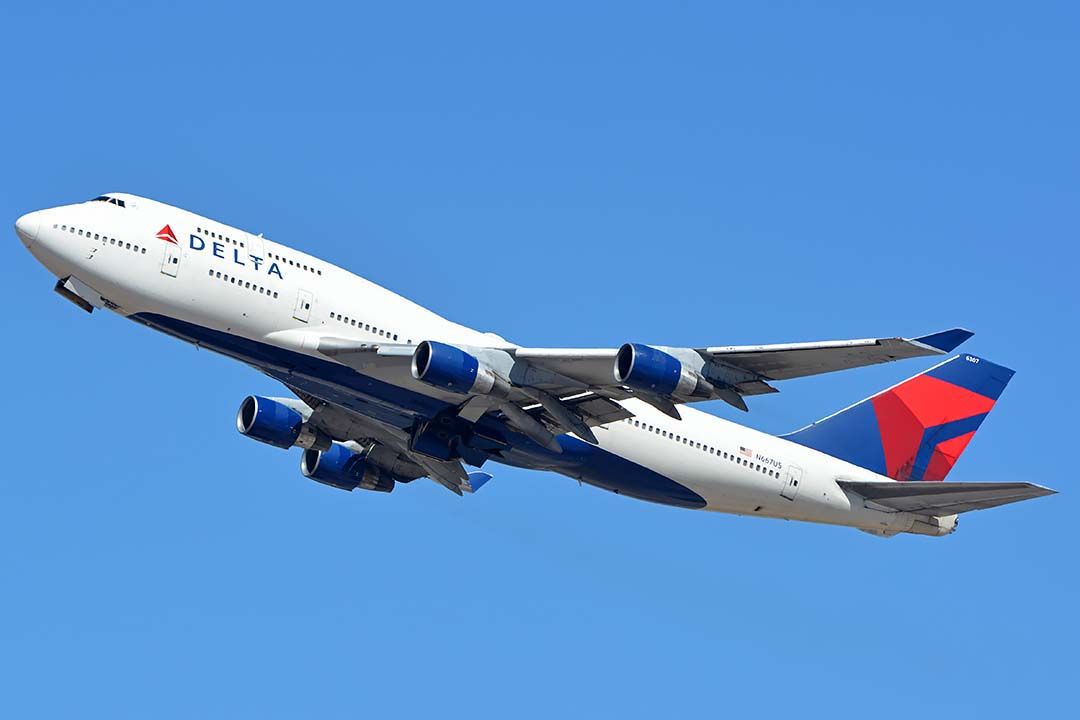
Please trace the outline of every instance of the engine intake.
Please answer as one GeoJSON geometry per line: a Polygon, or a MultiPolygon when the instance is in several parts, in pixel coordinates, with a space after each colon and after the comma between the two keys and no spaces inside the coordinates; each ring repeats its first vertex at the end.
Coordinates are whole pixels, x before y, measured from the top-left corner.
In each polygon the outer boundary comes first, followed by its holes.
{"type": "Polygon", "coordinates": [[[258,396],[248,396],[242,403],[237,413],[236,420],[237,430],[243,435],[278,448],[287,449],[294,446],[324,450],[331,448],[332,440],[326,434],[305,422],[303,416],[293,408],[272,399],[258,396]]]}
{"type": "Polygon", "coordinates": [[[504,394],[509,389],[507,383],[475,356],[454,346],[435,341],[423,341],[417,347],[413,354],[411,366],[412,374],[415,379],[441,389],[461,394],[504,394]]]}
{"type": "Polygon", "coordinates": [[[301,458],[300,469],[304,476],[326,485],[351,492],[357,488],[390,493],[394,489],[395,481],[393,476],[367,461],[366,453],[357,453],[338,443],[332,443],[331,447],[324,451],[313,449],[306,449],[301,458]]]}
{"type": "Polygon", "coordinates": [[[621,346],[616,356],[614,367],[614,376],[616,381],[633,389],[664,397],[672,396],[681,398],[700,397],[711,397],[714,387],[697,372],[684,366],[680,360],[665,352],[647,345],[627,343],[621,346]]]}

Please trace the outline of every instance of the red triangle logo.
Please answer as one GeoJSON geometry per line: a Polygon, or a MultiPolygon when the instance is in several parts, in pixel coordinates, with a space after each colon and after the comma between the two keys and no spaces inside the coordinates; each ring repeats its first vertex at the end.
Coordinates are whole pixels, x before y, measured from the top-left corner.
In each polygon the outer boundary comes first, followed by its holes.
{"type": "Polygon", "coordinates": [[[169,225],[165,225],[156,235],[157,238],[173,244],[178,244],[176,237],[169,225]]]}

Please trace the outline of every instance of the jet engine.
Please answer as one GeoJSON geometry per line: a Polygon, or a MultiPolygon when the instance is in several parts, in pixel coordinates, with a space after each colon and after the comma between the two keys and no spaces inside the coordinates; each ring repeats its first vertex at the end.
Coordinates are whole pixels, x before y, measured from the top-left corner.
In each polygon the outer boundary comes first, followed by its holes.
{"type": "Polygon", "coordinates": [[[628,343],[621,346],[617,353],[614,368],[614,376],[616,381],[631,388],[656,396],[685,398],[698,397],[710,397],[714,390],[713,386],[696,371],[686,367],[680,360],[661,350],[645,345],[628,343]]]}
{"type": "Polygon", "coordinates": [[[326,450],[330,448],[332,441],[328,435],[306,423],[300,412],[282,403],[272,399],[258,396],[248,396],[241,404],[236,417],[236,425],[239,432],[248,437],[273,446],[284,449],[296,446],[318,450],[326,450]]]}
{"type": "Polygon", "coordinates": [[[356,488],[384,492],[391,492],[395,485],[394,476],[369,462],[366,453],[357,453],[343,445],[335,442],[327,450],[307,449],[302,454],[300,468],[304,476],[326,485],[352,492],[356,488]]]}
{"type": "Polygon", "coordinates": [[[456,393],[485,395],[492,394],[505,396],[509,389],[508,383],[477,357],[454,346],[434,341],[424,341],[419,344],[414,352],[411,365],[412,375],[416,379],[438,388],[456,393]]]}

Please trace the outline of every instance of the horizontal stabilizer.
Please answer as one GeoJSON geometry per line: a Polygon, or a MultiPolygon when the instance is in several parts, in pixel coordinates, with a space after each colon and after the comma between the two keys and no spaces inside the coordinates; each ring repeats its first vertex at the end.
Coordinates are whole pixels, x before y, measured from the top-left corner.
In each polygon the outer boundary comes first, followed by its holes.
{"type": "Polygon", "coordinates": [[[1055,490],[1029,483],[953,482],[871,482],[837,481],[841,487],[877,504],[899,511],[939,516],[948,515],[989,508],[1010,503],[1055,494],[1055,490]]]}
{"type": "Polygon", "coordinates": [[[476,492],[493,477],[491,474],[481,471],[470,471],[468,474],[468,483],[462,485],[462,489],[467,492],[474,493],[476,492]]]}

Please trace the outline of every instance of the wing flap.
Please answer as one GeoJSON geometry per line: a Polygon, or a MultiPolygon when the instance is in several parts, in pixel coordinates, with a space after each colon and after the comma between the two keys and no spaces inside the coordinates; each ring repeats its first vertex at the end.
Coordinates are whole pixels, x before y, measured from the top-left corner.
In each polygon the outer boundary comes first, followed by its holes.
{"type": "Polygon", "coordinates": [[[872,502],[898,511],[932,515],[948,515],[984,509],[1029,499],[1056,494],[1054,490],[1030,483],[954,482],[872,482],[838,481],[839,486],[855,493],[872,502]]]}

